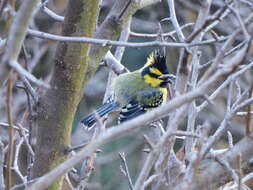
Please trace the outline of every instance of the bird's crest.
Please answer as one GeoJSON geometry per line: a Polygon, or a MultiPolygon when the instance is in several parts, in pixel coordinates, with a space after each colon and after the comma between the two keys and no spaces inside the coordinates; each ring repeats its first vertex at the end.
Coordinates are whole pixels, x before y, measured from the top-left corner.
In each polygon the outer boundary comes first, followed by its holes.
{"type": "Polygon", "coordinates": [[[149,67],[151,68],[151,72],[158,75],[168,74],[168,70],[166,64],[166,59],[165,55],[161,52],[157,50],[153,52],[152,52],[147,59],[146,63],[143,68],[149,67]]]}
{"type": "Polygon", "coordinates": [[[141,70],[141,74],[143,78],[146,83],[153,87],[167,87],[167,83],[171,83],[171,77],[168,72],[168,70],[166,64],[166,58],[162,53],[158,51],[153,51],[147,59],[147,61],[143,68],[141,70]]]}

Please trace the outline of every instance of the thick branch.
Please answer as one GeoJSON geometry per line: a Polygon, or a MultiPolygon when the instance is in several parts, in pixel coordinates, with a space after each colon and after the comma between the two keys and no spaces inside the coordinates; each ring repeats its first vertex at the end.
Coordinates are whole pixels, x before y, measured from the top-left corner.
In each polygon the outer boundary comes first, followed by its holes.
{"type": "MultiPolygon", "coordinates": [[[[83,79],[84,74],[87,68],[88,58],[87,56],[89,48],[89,44],[58,43],[55,59],[55,66],[53,76],[50,82],[51,88],[47,90],[44,96],[39,99],[38,106],[38,128],[37,143],[35,151],[35,158],[33,171],[33,177],[40,177],[51,170],[66,158],[65,151],[70,144],[71,130],[72,123],[76,109],[82,95],[83,79]]],[[[86,36],[91,37],[93,33],[95,26],[99,0],[77,0],[75,1],[69,1],[64,22],[63,25],[62,34],[68,36],[86,36]]],[[[57,180],[49,189],[57,190],[61,188],[61,180],[57,180]]]]}

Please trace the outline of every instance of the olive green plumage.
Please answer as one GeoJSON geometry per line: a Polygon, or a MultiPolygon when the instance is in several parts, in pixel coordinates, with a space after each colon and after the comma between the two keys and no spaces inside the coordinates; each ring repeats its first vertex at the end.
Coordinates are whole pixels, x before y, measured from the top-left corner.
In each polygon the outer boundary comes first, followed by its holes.
{"type": "Polygon", "coordinates": [[[82,124],[89,129],[96,123],[97,116],[98,116],[102,117],[107,114],[116,111],[120,111],[119,122],[122,122],[133,118],[145,113],[148,109],[158,107],[163,103],[167,101],[167,85],[170,83],[173,76],[169,74],[167,69],[165,56],[159,52],[155,51],[149,56],[145,65],[140,69],[133,72],[127,73],[122,74],[116,78],[113,82],[113,95],[108,99],[106,103],[96,110],[97,115],[94,113],[87,116],[81,120],[82,124]]]}

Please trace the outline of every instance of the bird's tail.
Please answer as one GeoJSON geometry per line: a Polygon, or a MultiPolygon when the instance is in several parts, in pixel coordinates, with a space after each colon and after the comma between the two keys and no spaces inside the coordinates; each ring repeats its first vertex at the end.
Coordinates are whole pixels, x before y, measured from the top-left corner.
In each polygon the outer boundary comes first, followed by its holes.
{"type": "Polygon", "coordinates": [[[93,113],[90,114],[82,119],[81,122],[85,127],[86,128],[88,129],[86,130],[90,130],[96,122],[99,117],[102,117],[109,113],[110,113],[118,109],[119,108],[119,104],[118,104],[114,102],[109,102],[111,103],[106,103],[104,104],[93,113]]]}

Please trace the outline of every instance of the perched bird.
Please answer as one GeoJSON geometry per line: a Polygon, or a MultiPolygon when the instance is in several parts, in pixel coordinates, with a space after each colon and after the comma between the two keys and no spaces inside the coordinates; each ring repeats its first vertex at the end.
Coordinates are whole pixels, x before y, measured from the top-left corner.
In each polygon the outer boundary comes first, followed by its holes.
{"type": "Polygon", "coordinates": [[[93,113],[83,118],[81,122],[88,130],[92,128],[96,122],[98,117],[102,117],[107,114],[112,113],[110,112],[120,111],[120,114],[118,120],[120,123],[138,116],[144,113],[149,109],[155,108],[164,103],[167,99],[168,89],[167,91],[168,84],[170,84],[174,76],[169,74],[166,64],[166,58],[160,51],[155,51],[151,53],[147,59],[146,64],[140,69],[133,72],[125,73],[120,75],[114,80],[113,85],[113,95],[99,108],[93,113]]]}

